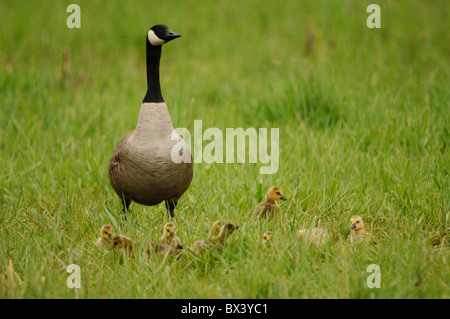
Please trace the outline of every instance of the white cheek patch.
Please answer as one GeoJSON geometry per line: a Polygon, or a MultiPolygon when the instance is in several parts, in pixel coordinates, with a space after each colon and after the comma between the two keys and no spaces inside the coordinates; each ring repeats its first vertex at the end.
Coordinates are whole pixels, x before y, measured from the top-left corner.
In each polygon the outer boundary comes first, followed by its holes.
{"type": "Polygon", "coordinates": [[[163,40],[156,36],[156,35],[153,30],[149,30],[148,35],[148,39],[151,44],[155,46],[161,45],[165,43],[167,42],[163,40]]]}

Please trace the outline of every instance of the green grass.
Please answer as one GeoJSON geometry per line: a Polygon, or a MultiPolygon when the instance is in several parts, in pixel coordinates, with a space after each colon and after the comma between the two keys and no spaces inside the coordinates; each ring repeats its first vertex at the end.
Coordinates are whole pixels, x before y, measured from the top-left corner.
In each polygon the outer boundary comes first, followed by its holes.
{"type": "Polygon", "coordinates": [[[366,28],[366,7],[371,1],[270,1],[261,6],[259,1],[215,1],[201,4],[197,1],[139,2],[78,0],[82,13],[81,29],[66,28],[66,6],[74,1],[1,1],[0,8],[3,28],[0,37],[0,297],[8,298],[450,298],[449,252],[450,142],[448,1],[377,1],[381,8],[381,29],[366,28]],[[101,251],[94,244],[102,224],[111,223],[116,231],[134,239],[157,238],[167,217],[164,205],[148,207],[132,204],[132,213],[124,220],[120,203],[108,182],[107,164],[120,138],[135,127],[145,89],[145,34],[151,25],[162,22],[183,36],[163,47],[161,85],[174,125],[193,131],[194,120],[203,119],[203,128],[272,127],[280,128],[280,169],[275,175],[259,175],[260,164],[195,164],[193,182],[178,204],[175,221],[185,246],[206,235],[216,219],[234,222],[242,227],[221,255],[208,254],[199,258],[189,254],[177,261],[137,257],[132,263],[118,253],[101,251]],[[287,196],[276,223],[252,223],[247,217],[269,186],[279,185],[287,196]],[[314,224],[329,228],[339,241],[320,250],[302,245],[294,239],[294,230],[314,224]],[[378,244],[351,248],[348,242],[349,220],[353,214],[361,215],[378,244]],[[73,263],[80,265],[82,289],[68,289],[66,266],[73,263]],[[366,287],[367,265],[376,264],[381,268],[381,289],[370,289],[366,287]],[[260,242],[264,230],[274,231],[273,251],[262,249],[260,242]],[[71,57],[63,63],[64,51],[71,57]]]}

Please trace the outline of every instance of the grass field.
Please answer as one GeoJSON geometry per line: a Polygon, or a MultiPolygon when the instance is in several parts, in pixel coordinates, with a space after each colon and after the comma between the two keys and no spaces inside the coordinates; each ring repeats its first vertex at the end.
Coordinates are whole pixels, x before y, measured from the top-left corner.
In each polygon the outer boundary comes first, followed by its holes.
{"type": "Polygon", "coordinates": [[[1,1],[0,76],[0,298],[449,298],[450,196],[450,127],[448,1],[266,1],[263,6],[259,1],[91,1],[1,1]],[[275,175],[259,175],[260,164],[195,164],[192,184],[180,201],[174,219],[184,246],[206,236],[214,220],[231,221],[242,226],[221,255],[209,253],[198,258],[188,253],[177,261],[138,257],[132,263],[118,252],[99,250],[94,244],[102,224],[111,223],[115,231],[136,239],[159,238],[163,223],[169,220],[164,205],[149,207],[132,204],[127,220],[122,215],[120,202],[109,184],[107,166],[120,137],[135,127],[141,103],[146,91],[145,58],[145,37],[150,26],[163,22],[183,37],[164,46],[161,64],[161,87],[175,127],[184,127],[193,132],[194,120],[203,120],[203,128],[279,128],[280,166],[275,175]],[[253,223],[248,217],[271,184],[281,187],[287,197],[275,222],[253,223]],[[338,240],[319,250],[303,244],[293,236],[297,229],[314,225],[327,227],[338,240]],[[351,215],[361,214],[378,245],[350,246],[348,238],[351,215]],[[368,29],[366,7],[373,2],[381,6],[381,29],[368,29]],[[68,4],[77,3],[81,8],[81,29],[68,29],[66,24],[68,4]],[[69,289],[66,284],[68,264],[80,265],[82,289],[69,289]],[[381,266],[381,288],[368,289],[366,282],[370,263],[381,266]],[[274,231],[272,250],[260,246],[264,230],[274,231]]]}

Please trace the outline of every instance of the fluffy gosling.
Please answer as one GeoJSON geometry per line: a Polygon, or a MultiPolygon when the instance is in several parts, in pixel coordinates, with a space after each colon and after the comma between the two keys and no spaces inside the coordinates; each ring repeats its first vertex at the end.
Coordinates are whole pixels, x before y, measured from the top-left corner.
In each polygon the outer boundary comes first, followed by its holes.
{"type": "MultiPolygon", "coordinates": [[[[239,229],[239,226],[236,226],[232,223],[225,223],[222,227],[218,235],[209,239],[205,239],[199,240],[193,243],[191,250],[197,253],[199,253],[203,251],[207,248],[213,249],[220,253],[222,249],[222,247],[225,243],[228,238],[235,232],[235,230],[239,229]]],[[[213,226],[212,232],[214,232],[214,228],[213,226]]]]}
{"type": "Polygon", "coordinates": [[[296,232],[297,237],[301,240],[305,239],[319,248],[323,246],[330,238],[330,237],[327,230],[322,228],[315,227],[311,229],[301,229],[296,232]]]}
{"type": "Polygon", "coordinates": [[[97,239],[96,244],[99,248],[109,248],[113,246],[113,234],[112,236],[113,229],[111,225],[103,225],[101,228],[101,236],[97,239]]]}
{"type": "Polygon", "coordinates": [[[369,232],[364,229],[364,224],[362,219],[359,215],[355,215],[350,218],[351,224],[351,228],[352,232],[350,238],[352,246],[355,243],[366,243],[370,241],[371,235],[369,232]]]}
{"type": "Polygon", "coordinates": [[[176,230],[176,226],[173,222],[169,222],[164,225],[163,232],[163,234],[160,240],[163,244],[169,245],[175,249],[183,249],[183,247],[180,239],[175,234],[176,230]]]}
{"type": "Polygon", "coordinates": [[[214,238],[218,236],[220,232],[222,224],[224,224],[220,221],[216,221],[214,222],[208,237],[210,238],[214,238]]]}
{"type": "Polygon", "coordinates": [[[124,250],[128,255],[132,257],[133,255],[133,248],[131,240],[127,237],[123,235],[119,234],[119,235],[114,236],[113,241],[113,247],[117,249],[124,249],[124,250]]]}
{"type": "Polygon", "coordinates": [[[270,231],[266,231],[263,235],[263,239],[262,241],[264,246],[267,246],[269,241],[272,236],[272,232],[270,231]]]}
{"type": "Polygon", "coordinates": [[[169,245],[153,241],[149,241],[144,244],[149,244],[146,248],[146,253],[149,254],[156,253],[160,255],[178,256],[182,253],[182,249],[177,249],[169,245]]]}
{"type": "Polygon", "coordinates": [[[282,200],[286,200],[286,198],[283,194],[282,190],[279,187],[273,186],[269,188],[269,189],[265,197],[265,201],[257,205],[257,206],[253,214],[256,217],[262,217],[264,218],[269,217],[271,220],[275,215],[280,207],[276,201],[281,199],[282,200]]]}

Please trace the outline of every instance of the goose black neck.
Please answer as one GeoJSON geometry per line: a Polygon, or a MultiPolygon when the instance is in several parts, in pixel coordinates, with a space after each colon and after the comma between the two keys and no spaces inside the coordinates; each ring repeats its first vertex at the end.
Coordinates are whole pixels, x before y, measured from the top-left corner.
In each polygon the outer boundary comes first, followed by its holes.
{"type": "Polygon", "coordinates": [[[148,103],[155,103],[164,102],[161,92],[160,85],[159,73],[160,65],[161,49],[162,45],[156,46],[151,45],[147,38],[146,45],[147,67],[147,81],[148,87],[147,92],[144,98],[143,102],[148,103]]]}

